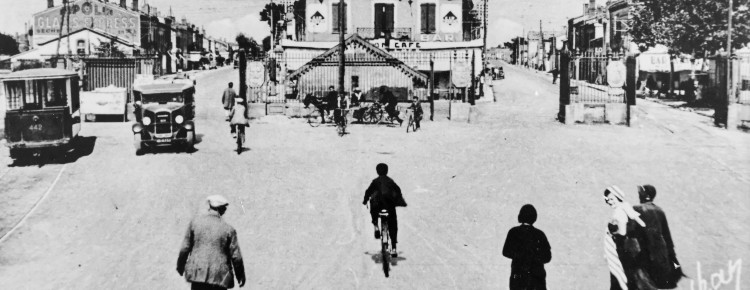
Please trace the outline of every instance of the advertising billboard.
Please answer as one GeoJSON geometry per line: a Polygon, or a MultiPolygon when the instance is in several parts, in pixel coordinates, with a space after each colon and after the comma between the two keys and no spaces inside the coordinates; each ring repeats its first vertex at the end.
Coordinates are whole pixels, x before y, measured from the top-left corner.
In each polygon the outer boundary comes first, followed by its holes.
{"type": "MultiPolygon", "coordinates": [[[[70,6],[70,31],[73,32],[85,28],[89,28],[101,31],[140,46],[140,17],[138,12],[128,10],[111,3],[105,3],[96,1],[82,0],[73,2],[70,6]]],[[[67,34],[67,22],[61,27],[61,21],[63,21],[63,5],[45,10],[33,16],[34,20],[33,30],[35,43],[42,43],[59,37],[61,28],[63,36],[67,34]]]]}

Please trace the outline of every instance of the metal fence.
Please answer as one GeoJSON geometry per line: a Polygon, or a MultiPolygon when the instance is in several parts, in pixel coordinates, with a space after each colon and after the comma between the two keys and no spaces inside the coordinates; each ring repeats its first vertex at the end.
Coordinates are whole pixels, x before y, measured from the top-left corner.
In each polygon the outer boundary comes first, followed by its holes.
{"type": "Polygon", "coordinates": [[[591,51],[574,55],[569,64],[570,84],[570,103],[587,103],[591,104],[604,103],[625,103],[625,93],[622,87],[611,87],[607,82],[607,66],[612,62],[624,62],[624,57],[620,54],[610,54],[591,51]]]}
{"type": "Polygon", "coordinates": [[[84,76],[84,82],[83,91],[91,91],[97,88],[110,86],[111,85],[126,88],[129,96],[129,101],[131,101],[133,83],[137,74],[152,74],[157,76],[161,73],[159,59],[155,57],[139,57],[135,58],[83,58],[85,75],[84,76]]]}

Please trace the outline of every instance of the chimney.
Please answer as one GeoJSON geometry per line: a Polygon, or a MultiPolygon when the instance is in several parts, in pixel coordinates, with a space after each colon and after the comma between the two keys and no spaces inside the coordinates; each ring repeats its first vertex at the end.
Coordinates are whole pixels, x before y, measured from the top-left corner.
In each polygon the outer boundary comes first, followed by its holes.
{"type": "Polygon", "coordinates": [[[128,8],[126,7],[127,5],[127,0],[120,0],[120,7],[124,8],[128,8]]]}
{"type": "Polygon", "coordinates": [[[47,7],[50,8],[54,7],[54,1],[52,0],[47,0],[47,7]]]}
{"type": "Polygon", "coordinates": [[[132,10],[135,11],[139,11],[138,0],[132,0],[132,10]]]}

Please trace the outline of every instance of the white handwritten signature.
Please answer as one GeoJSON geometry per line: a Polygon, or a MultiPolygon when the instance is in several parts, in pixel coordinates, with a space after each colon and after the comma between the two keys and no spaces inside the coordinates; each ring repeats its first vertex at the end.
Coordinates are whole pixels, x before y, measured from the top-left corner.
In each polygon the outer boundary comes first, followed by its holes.
{"type": "Polygon", "coordinates": [[[690,289],[695,290],[694,286],[697,282],[698,290],[717,290],[724,285],[730,285],[733,281],[735,285],[735,290],[740,290],[740,280],[742,260],[738,258],[735,262],[729,260],[727,272],[725,273],[723,268],[716,272],[709,275],[711,289],[707,287],[709,282],[702,277],[701,266],[700,262],[697,262],[697,278],[690,281],[690,289]]]}

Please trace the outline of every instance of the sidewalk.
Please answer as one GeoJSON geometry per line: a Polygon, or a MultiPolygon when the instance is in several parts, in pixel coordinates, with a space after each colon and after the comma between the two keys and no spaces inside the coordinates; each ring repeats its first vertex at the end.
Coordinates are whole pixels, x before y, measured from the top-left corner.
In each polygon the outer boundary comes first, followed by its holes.
{"type": "Polygon", "coordinates": [[[643,99],[653,102],[668,106],[677,109],[688,112],[692,112],[700,115],[712,118],[714,117],[715,110],[713,108],[695,107],[691,107],[687,101],[680,100],[674,99],[665,99],[646,97],[643,99]]]}

